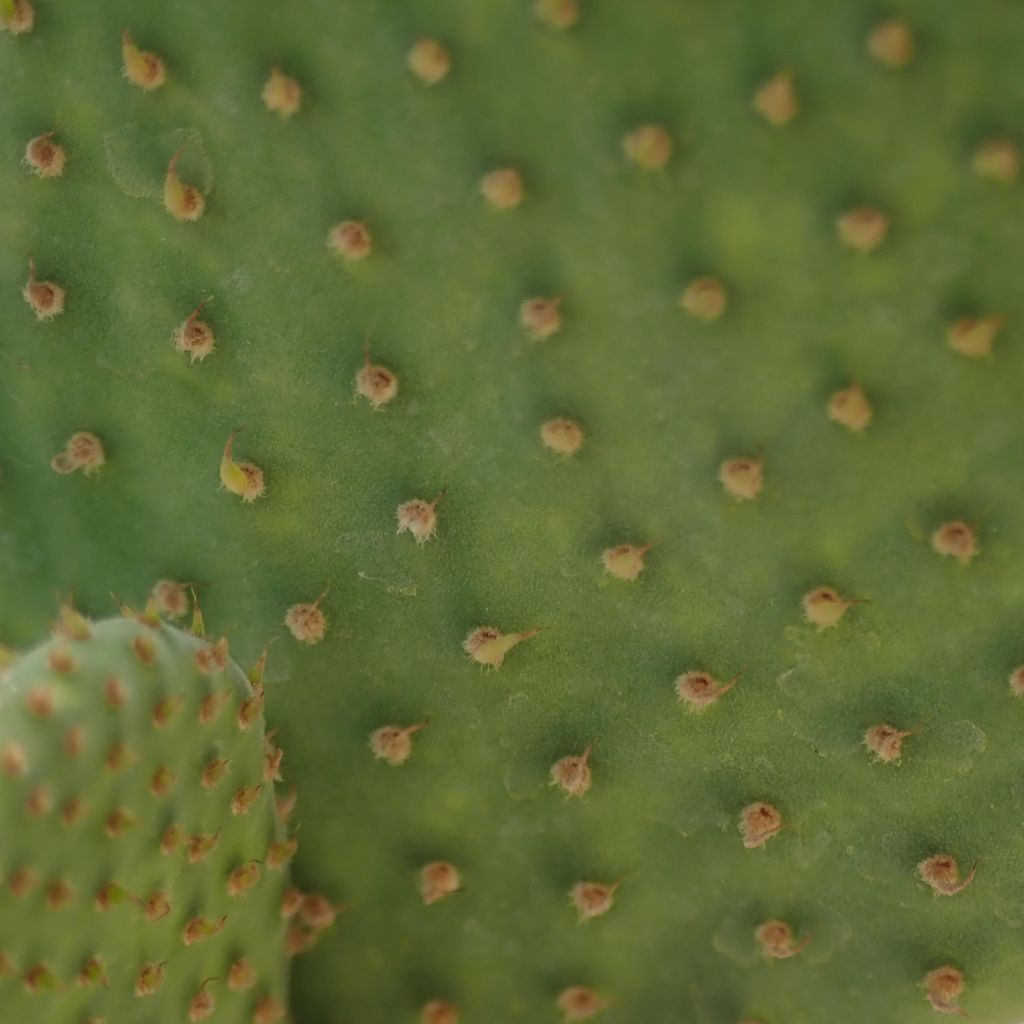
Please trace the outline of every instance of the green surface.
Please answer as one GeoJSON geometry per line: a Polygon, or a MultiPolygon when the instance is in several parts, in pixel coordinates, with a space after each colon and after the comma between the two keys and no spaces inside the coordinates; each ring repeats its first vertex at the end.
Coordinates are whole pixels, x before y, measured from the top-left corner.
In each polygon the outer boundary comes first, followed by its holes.
{"type": "Polygon", "coordinates": [[[272,846],[286,835],[275,809],[273,781],[264,778],[265,736],[260,714],[242,731],[237,715],[254,690],[235,664],[209,674],[197,670],[195,657],[207,644],[175,630],[127,621],[103,622],[89,638],[71,641],[58,637],[25,658],[4,678],[0,701],[0,745],[6,770],[0,778],[0,869],[5,885],[0,891],[0,1007],[4,1020],[72,1024],[93,1020],[131,1024],[189,1020],[189,1008],[204,991],[215,1007],[213,1015],[191,1019],[247,1024],[261,999],[286,997],[285,921],[280,911],[288,876],[270,866],[272,846]],[[253,976],[244,992],[229,989],[229,968],[241,960],[253,976]],[[233,798],[244,786],[260,788],[244,813],[232,814],[233,798]],[[220,712],[203,723],[200,710],[207,696],[216,695],[220,712]],[[255,866],[253,885],[230,885],[236,870],[255,866]],[[11,756],[21,760],[21,773],[11,772],[11,756]],[[145,643],[146,663],[132,646],[145,643]],[[173,845],[166,838],[172,828],[181,836],[173,845]]]}
{"type": "Polygon", "coordinates": [[[585,2],[580,25],[562,34],[536,23],[527,0],[171,5],[110,0],[100,16],[40,0],[33,34],[0,40],[0,219],[0,465],[0,640],[32,644],[68,590],[86,613],[108,615],[111,591],[139,603],[157,578],[199,581],[205,617],[245,663],[272,637],[267,704],[301,793],[299,881],[351,906],[293,977],[294,1014],[302,1024],[411,1022],[425,999],[451,998],[469,1021],[557,1021],[556,995],[569,984],[588,984],[614,1000],[602,1020],[715,1024],[933,1020],[919,981],[947,961],[965,971],[964,1008],[976,1024],[1012,1024],[1022,1016],[1024,713],[1005,681],[1020,660],[1024,557],[1019,270],[1024,193],[971,174],[974,145],[1020,120],[1024,12],[1008,1],[899,3],[919,40],[914,65],[895,73],[868,60],[863,37],[881,10],[872,2],[585,2]],[[970,362],[947,348],[945,330],[956,316],[993,312],[1010,316],[991,359],[970,362]],[[549,625],[488,675],[462,655],[462,638],[480,624],[511,631],[549,625]],[[210,190],[201,221],[179,225],[159,205],[165,162],[184,141],[181,176],[210,190]],[[803,109],[784,129],[769,128],[750,108],[754,88],[784,66],[793,69],[803,109]],[[218,466],[228,433],[244,423],[234,454],[265,469],[267,496],[250,506],[219,489],[218,466]],[[834,218],[865,202],[893,217],[888,239],[867,257],[838,245],[834,218]],[[674,677],[694,667],[743,680],[704,717],[691,717],[675,699],[674,677]],[[913,876],[916,863],[940,850],[981,866],[967,891],[940,900],[913,876]],[[624,161],[621,136],[648,120],[665,124],[676,144],[668,167],[645,173],[624,161]],[[146,95],[120,78],[120,31],[166,58],[169,84],[146,95]],[[716,481],[721,460],[761,449],[766,460],[764,493],[738,506],[716,481]],[[825,634],[801,622],[800,595],[820,583],[866,601],[825,634]],[[76,429],[96,432],[108,461],[95,477],[55,475],[48,462],[76,429]],[[677,305],[684,284],[707,272],[727,283],[730,308],[716,323],[692,321],[677,305]],[[826,419],[827,397],[854,378],[872,399],[876,422],[857,437],[826,419]],[[421,34],[446,40],[454,58],[449,78],[427,89],[407,72],[404,53],[421,34]],[[21,298],[27,255],[68,293],[64,315],[39,324],[21,298]],[[422,547],[395,532],[394,507],[444,489],[437,537],[422,547]],[[352,395],[367,338],[372,357],[399,374],[400,395],[379,413],[352,395]],[[797,958],[767,964],[756,955],[753,926],[779,916],[813,939],[797,958]],[[982,554],[966,568],[929,550],[929,533],[951,517],[977,524],[982,554]],[[757,798],[777,803],[788,826],[761,851],[742,848],[738,810],[757,798]],[[217,350],[194,366],[171,345],[172,331],[207,297],[217,350]],[[566,893],[575,881],[625,878],[610,914],[580,927],[566,893]],[[516,321],[523,298],[564,293],[564,329],[532,345],[516,321]],[[859,739],[877,721],[921,728],[898,766],[872,764],[859,739]],[[329,581],[325,642],[302,648],[281,625],[290,604],[315,599],[329,581]],[[370,731],[427,720],[409,763],[395,770],[371,758],[370,731]],[[547,784],[551,763],[592,743],[593,789],[571,802],[547,784]],[[52,128],[69,154],[63,178],[40,181],[18,163],[28,139],[52,128]],[[304,85],[303,109],[285,123],[262,108],[259,90],[275,62],[304,85]],[[602,578],[600,552],[613,543],[657,541],[636,584],[602,578]],[[526,198],[512,211],[489,210],[476,189],[485,170],[519,166],[526,198]],[[433,858],[458,865],[465,891],[428,908],[418,899],[417,870],[433,858]],[[349,217],[368,222],[375,252],[347,267],[324,244],[329,228],[349,217]],[[570,461],[542,450],[538,425],[556,414],[579,419],[588,441],[570,461]]]}

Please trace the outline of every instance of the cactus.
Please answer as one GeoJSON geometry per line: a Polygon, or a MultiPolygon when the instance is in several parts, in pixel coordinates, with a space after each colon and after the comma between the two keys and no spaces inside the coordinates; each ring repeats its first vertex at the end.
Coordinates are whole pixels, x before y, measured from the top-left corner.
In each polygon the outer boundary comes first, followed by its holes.
{"type": "MultiPolygon", "coordinates": [[[[4,325],[0,449],[0,637],[11,650],[33,646],[63,592],[91,619],[110,614],[110,592],[178,616],[166,582],[193,581],[205,615],[245,664],[266,648],[266,710],[301,794],[296,879],[346,911],[290,976],[295,1020],[696,1022],[929,1021],[947,1013],[1002,1024],[1024,1015],[1020,986],[1024,675],[1017,609],[1024,591],[1017,246],[1022,209],[1015,102],[1024,13],[1003,4],[906,5],[890,17],[868,4],[557,0],[211,4],[116,0],[87,15],[55,0],[1,0],[0,308],[4,325]]],[[[49,947],[59,912],[3,916],[32,954],[0,980],[0,1008],[33,1019],[66,993],[72,943],[49,947]],[[56,995],[28,976],[38,962],[66,984],[56,995]]],[[[270,899],[249,911],[277,939],[263,950],[273,998],[284,1000],[287,934],[270,899]]],[[[210,969],[202,962],[165,1012],[138,998],[110,1019],[180,1021],[210,969]]],[[[42,724],[4,696],[3,739],[28,747],[42,724]]],[[[55,863],[98,864],[109,839],[46,847],[55,863]]],[[[22,781],[1,779],[7,852],[22,781]]],[[[92,628],[110,641],[143,628],[133,619],[92,628]]],[[[15,663],[13,694],[43,658],[39,652],[15,663]]],[[[161,625],[168,658],[194,644],[161,625]]],[[[90,791],[112,784],[97,766],[90,791]]]]}
{"type": "Polygon", "coordinates": [[[294,844],[275,799],[275,781],[280,779],[281,752],[264,734],[259,664],[249,680],[229,659],[227,642],[203,640],[161,623],[154,611],[94,627],[65,605],[50,641],[10,668],[0,703],[0,814],[5,825],[0,857],[4,880],[0,936],[4,1014],[11,1019],[44,1019],[59,1024],[87,1021],[218,1020],[270,1024],[285,1017],[288,951],[310,943],[324,924],[319,897],[300,895],[286,885],[294,844]]]}

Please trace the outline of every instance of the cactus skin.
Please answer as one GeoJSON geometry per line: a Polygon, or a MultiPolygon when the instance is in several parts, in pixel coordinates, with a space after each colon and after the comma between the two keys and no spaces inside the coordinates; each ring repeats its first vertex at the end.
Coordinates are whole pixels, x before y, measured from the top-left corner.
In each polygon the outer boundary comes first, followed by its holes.
{"type": "Polygon", "coordinates": [[[964,973],[961,1004],[976,1024],[1020,1019],[1023,707],[1005,683],[1024,655],[1019,636],[1024,573],[1019,250],[1024,191],[971,169],[976,145],[1014,130],[1024,14],[1009,3],[901,4],[919,42],[914,63],[899,71],[873,64],[863,49],[875,4],[583,0],[579,22],[561,33],[534,20],[529,0],[306,4],[106,2],[101,17],[40,0],[33,32],[0,38],[0,137],[0,319],[4,323],[0,561],[3,641],[32,644],[50,615],[54,591],[72,588],[90,614],[105,614],[110,590],[140,599],[158,577],[205,580],[204,610],[252,658],[276,629],[267,715],[285,738],[303,797],[300,872],[353,907],[293,977],[298,1020],[413,1021],[429,999],[457,1003],[466,1021],[557,1021],[559,994],[579,985],[610,1001],[600,1020],[712,1024],[937,1020],[924,979],[947,964],[964,973]],[[212,187],[201,220],[178,223],[161,205],[163,170],[183,140],[182,178],[212,187]],[[547,626],[487,675],[459,649],[469,631],[486,623],[508,633],[547,626]],[[124,28],[167,60],[167,84],[146,94],[120,77],[120,36],[124,28]],[[266,471],[266,494],[250,504],[218,487],[223,443],[240,424],[234,453],[266,471]],[[853,252],[836,237],[836,218],[860,206],[884,210],[890,229],[874,252],[853,252]],[[948,346],[947,331],[961,317],[1008,316],[989,357],[970,360],[948,346]],[[774,128],[752,108],[755,89],[789,67],[801,103],[790,123],[774,128]],[[629,164],[621,138],[654,119],[668,127],[674,150],[661,171],[629,164]],[[938,897],[914,875],[920,862],[943,852],[978,872],[963,893],[938,897]],[[108,458],[96,473],[53,474],[49,461],[78,430],[97,434],[108,458]],[[435,536],[421,546],[395,531],[395,508],[445,489],[435,536]],[[369,336],[370,358],[398,374],[399,392],[378,411],[351,394],[369,336]],[[678,701],[673,682],[688,670],[741,681],[699,716],[678,701]],[[283,632],[286,609],[320,595],[329,578],[324,640],[306,647],[283,632]],[[443,39],[453,58],[448,75],[429,87],[409,73],[405,55],[417,37],[443,39]],[[68,154],[62,177],[43,180],[18,163],[27,141],[52,128],[68,154]],[[978,530],[981,552],[964,566],[929,549],[933,530],[960,518],[978,530]],[[368,748],[373,730],[428,721],[406,763],[391,768],[368,748]],[[40,277],[67,288],[63,313],[41,322],[21,297],[31,251],[40,277]],[[622,880],[612,910],[581,927],[568,895],[578,882],[622,880]],[[764,456],[762,492],[739,504],[717,477],[725,459],[764,456]],[[582,800],[549,785],[552,764],[592,745],[593,785],[582,800]],[[207,297],[217,347],[194,364],[171,338],[207,297]],[[744,849],[738,816],[759,800],[778,807],[785,825],[762,849],[744,849]],[[860,603],[821,631],[802,619],[801,596],[822,585],[860,603]],[[515,209],[493,210],[478,192],[483,173],[514,164],[525,189],[515,209]],[[560,329],[533,344],[518,321],[521,302],[562,295],[560,329]],[[304,86],[303,105],[284,122],[260,97],[275,63],[304,86]],[[704,275],[722,282],[730,301],[715,320],[678,308],[682,290],[704,275]],[[587,442],[568,459],[542,448],[537,428],[555,415],[579,421],[587,442]],[[634,583],[602,576],[602,550],[657,541],[634,583]],[[346,263],[325,242],[340,221],[366,222],[374,241],[366,258],[346,263]],[[463,889],[425,907],[417,874],[435,860],[456,865],[463,889]],[[807,946],[787,959],[761,957],[754,929],[779,919],[807,946]],[[878,762],[861,738],[882,722],[906,733],[899,762],[878,762]],[[831,396],[859,383],[874,413],[828,417],[831,396]]]}
{"type": "Polygon", "coordinates": [[[287,996],[286,934],[291,926],[280,912],[289,872],[270,867],[272,848],[287,839],[267,770],[268,748],[258,694],[235,663],[201,672],[196,659],[208,657],[213,645],[157,621],[116,620],[91,626],[76,616],[77,640],[60,634],[13,665],[0,688],[0,819],[5,824],[0,839],[0,964],[0,1002],[5,1020],[44,1020],[51,1024],[210,1020],[250,1024],[261,1002],[270,998],[283,1005],[287,996]],[[242,989],[240,974],[242,961],[252,973],[242,989]]]}

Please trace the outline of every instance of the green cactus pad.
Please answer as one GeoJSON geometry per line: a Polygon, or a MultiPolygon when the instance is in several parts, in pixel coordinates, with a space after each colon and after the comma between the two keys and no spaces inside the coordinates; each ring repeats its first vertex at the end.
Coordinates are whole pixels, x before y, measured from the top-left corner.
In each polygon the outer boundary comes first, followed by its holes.
{"type": "Polygon", "coordinates": [[[261,697],[238,667],[226,659],[226,649],[151,620],[121,620],[91,626],[72,613],[53,640],[24,657],[8,672],[0,690],[0,878],[0,1001],[4,1019],[67,1024],[170,1021],[252,1022],[260,1008],[284,1007],[287,989],[286,919],[282,912],[287,883],[287,835],[275,803],[276,753],[264,734],[261,697]]]}
{"type": "Polygon", "coordinates": [[[291,1009],[298,1022],[554,1024],[597,1014],[599,1023],[922,1024],[962,1010],[976,1024],[1023,1020],[1024,764],[1020,616],[1024,593],[1020,110],[1024,9],[1007,1],[707,0],[106,1],[101,12],[37,0],[32,30],[0,40],[0,296],[0,639],[14,649],[36,643],[61,592],[94,617],[110,613],[110,591],[141,603],[157,580],[196,581],[204,612],[250,660],[269,642],[267,710],[302,795],[296,876],[348,910],[292,975],[291,1009]]]}

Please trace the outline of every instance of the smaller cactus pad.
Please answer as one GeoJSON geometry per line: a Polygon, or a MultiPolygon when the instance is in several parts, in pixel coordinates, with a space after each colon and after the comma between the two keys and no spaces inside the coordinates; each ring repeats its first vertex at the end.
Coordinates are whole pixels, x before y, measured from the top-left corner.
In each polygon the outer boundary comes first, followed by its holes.
{"type": "Polygon", "coordinates": [[[49,1024],[139,1024],[156,1021],[272,1022],[283,1019],[286,998],[288,922],[281,912],[288,884],[287,864],[294,847],[274,799],[281,754],[265,736],[258,671],[248,678],[229,658],[226,640],[215,643],[170,627],[149,613],[93,625],[66,607],[50,641],[13,664],[0,686],[0,919],[0,1003],[5,1021],[45,1021],[49,1024]]]}

